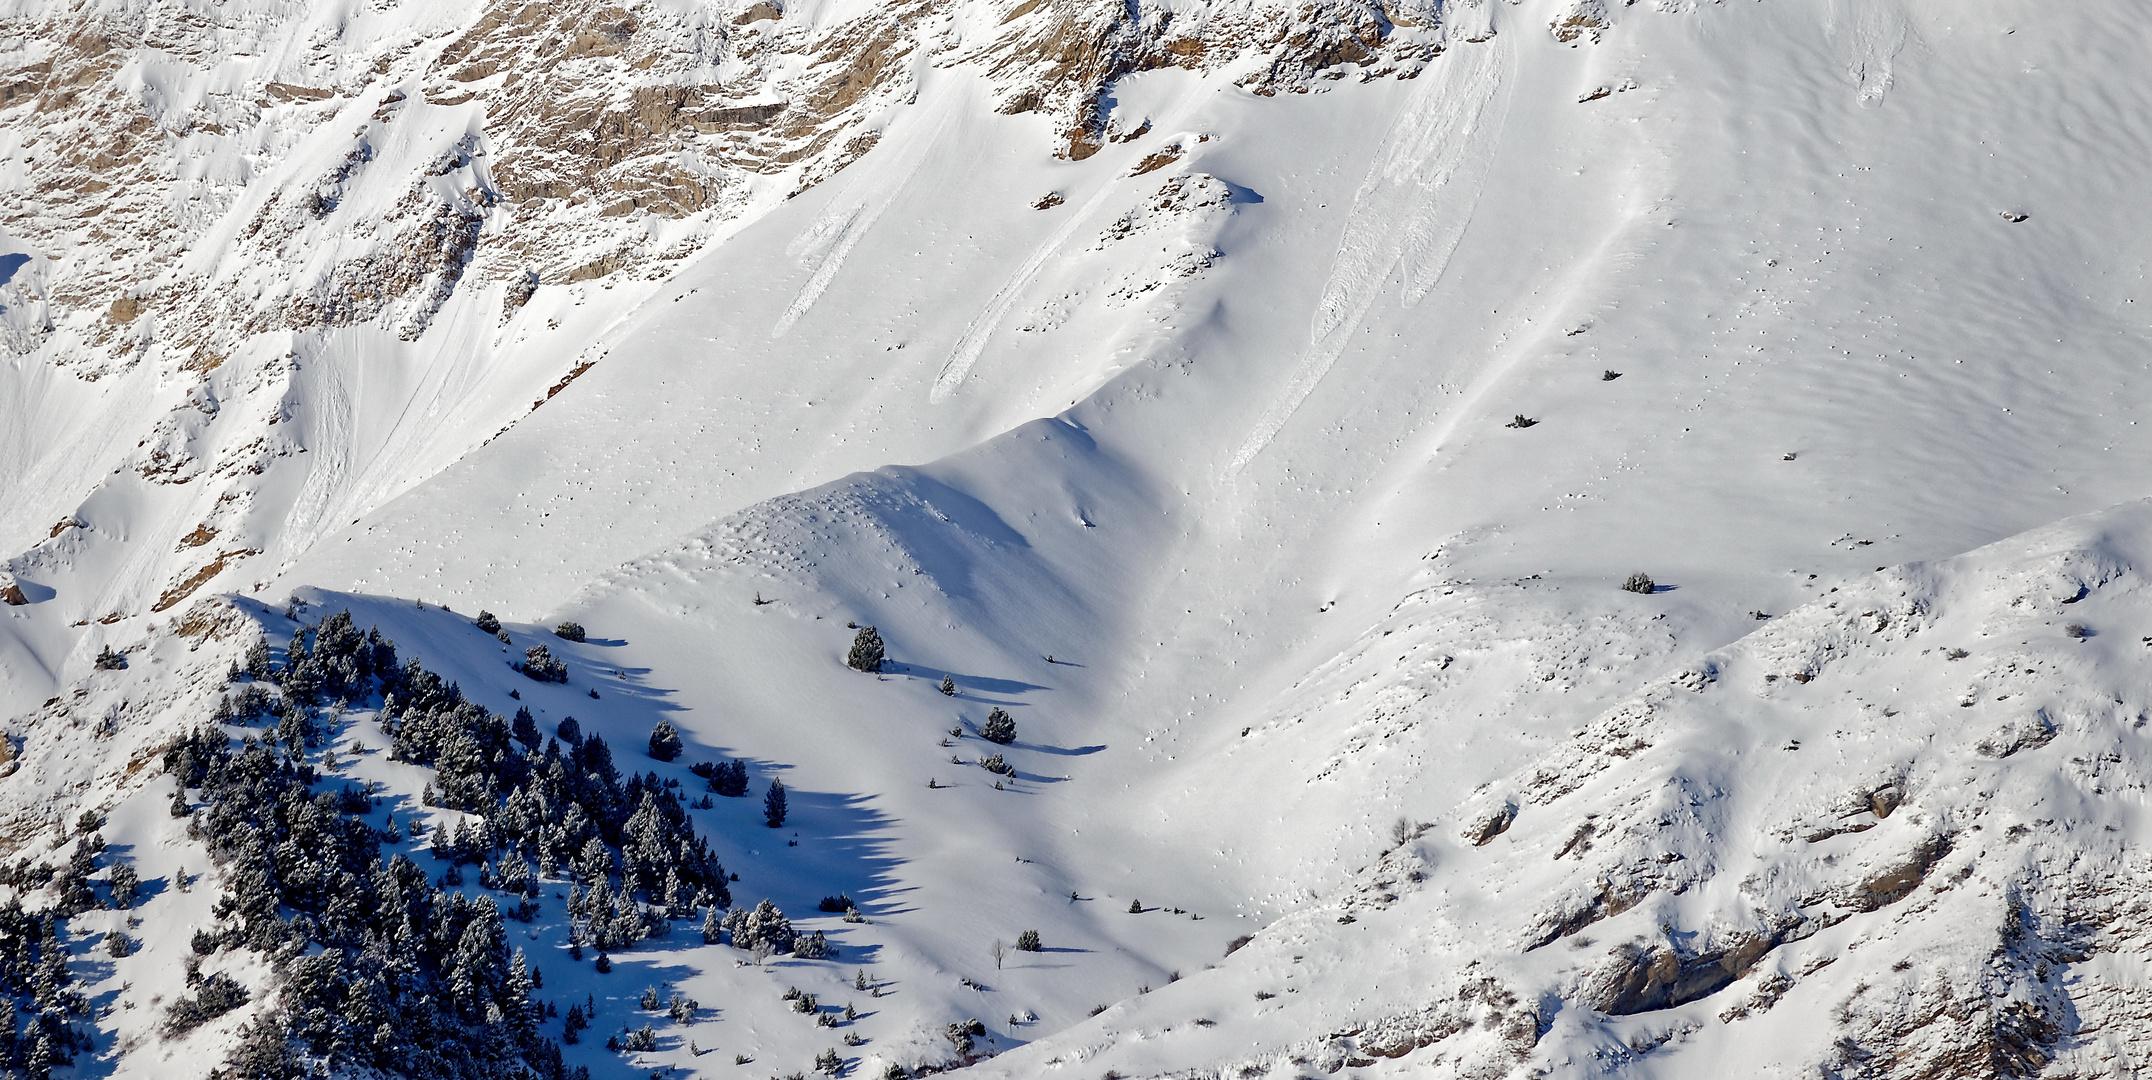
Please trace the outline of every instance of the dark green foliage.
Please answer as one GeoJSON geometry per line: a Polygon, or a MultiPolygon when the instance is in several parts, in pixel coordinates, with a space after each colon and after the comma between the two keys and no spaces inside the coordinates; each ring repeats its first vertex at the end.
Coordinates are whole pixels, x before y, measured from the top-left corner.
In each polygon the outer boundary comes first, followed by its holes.
{"type": "Polygon", "coordinates": [[[797,936],[790,922],[770,900],[764,899],[752,909],[734,909],[720,922],[721,929],[728,935],[733,946],[740,949],[752,951],[759,946],[767,946],[772,952],[790,952],[794,946],[797,936]]]}
{"type": "Polygon", "coordinates": [[[787,799],[785,790],[780,779],[773,778],[764,800],[764,813],[766,825],[771,828],[777,828],[783,826],[787,813],[787,799]]]}
{"type": "Polygon", "coordinates": [[[627,1033],[621,1040],[622,1050],[630,1052],[649,1052],[657,1049],[657,1040],[655,1030],[646,1023],[642,1028],[627,1033]]]}
{"type": "Polygon", "coordinates": [[[1128,912],[1132,914],[1142,914],[1144,910],[1139,897],[1139,899],[1132,899],[1128,912]]]}
{"type": "Polygon", "coordinates": [[[557,725],[556,734],[561,741],[572,746],[578,745],[581,741],[580,725],[572,715],[566,717],[557,725]]]}
{"type": "Polygon", "coordinates": [[[792,952],[795,956],[804,959],[827,959],[835,957],[837,950],[829,945],[823,931],[817,930],[808,935],[796,936],[792,952]]]}
{"type": "Polygon", "coordinates": [[[997,753],[979,760],[980,766],[987,771],[998,775],[1013,776],[1015,772],[1014,767],[1008,764],[1001,753],[997,753]]]}
{"type": "Polygon", "coordinates": [[[1650,576],[1640,571],[1629,576],[1620,586],[1623,590],[1641,594],[1649,594],[1655,592],[1656,584],[1650,576]]]}
{"type": "Polygon", "coordinates": [[[482,631],[488,634],[498,634],[501,630],[501,622],[489,611],[481,610],[476,619],[474,625],[482,631]]]}
{"type": "Polygon", "coordinates": [[[816,1057],[814,1065],[816,1071],[834,1077],[843,1075],[843,1059],[834,1048],[824,1050],[816,1057]]]}
{"type": "Polygon", "coordinates": [[[945,675],[939,686],[939,691],[946,696],[954,696],[956,692],[956,686],[951,675],[945,674],[945,675]]]}
{"type": "Polygon", "coordinates": [[[983,1027],[976,1019],[965,1023],[950,1023],[945,1029],[944,1035],[950,1042],[959,1056],[967,1056],[973,1053],[975,1046],[971,1029],[973,1025],[979,1025],[983,1034],[983,1027]]]}
{"type": "Polygon", "coordinates": [[[552,655],[545,645],[535,645],[527,648],[525,662],[514,666],[529,678],[542,682],[565,683],[569,680],[565,663],[552,655]]]}
{"type": "Polygon", "coordinates": [[[684,747],[681,737],[676,727],[667,721],[659,721],[653,729],[649,737],[648,746],[650,756],[660,761],[670,762],[678,758],[684,747]]]}
{"type": "Polygon", "coordinates": [[[247,676],[256,680],[268,680],[273,676],[274,672],[266,637],[256,639],[249,649],[242,668],[247,676]]]}
{"type": "MultiPolygon", "coordinates": [[[[588,870],[579,923],[590,926],[601,950],[665,932],[665,915],[638,902],[729,904],[728,876],[693,829],[677,796],[654,775],[622,777],[600,737],[535,751],[535,721],[511,723],[462,698],[459,688],[413,662],[339,684],[339,696],[356,701],[377,687],[394,758],[434,767],[433,801],[472,816],[432,837],[451,877],[459,865],[477,865],[480,884],[517,898],[507,910],[491,896],[446,892],[402,854],[382,862],[381,835],[365,819],[373,800],[353,789],[313,790],[319,779],[305,764],[251,738],[235,745],[218,726],[197,729],[168,748],[164,764],[185,789],[200,788],[202,805],[188,825],[222,868],[230,888],[215,909],[224,929],[196,933],[196,950],[243,947],[268,953],[282,989],[231,1059],[240,1077],[303,1077],[316,1061],[328,1075],[366,1073],[435,1080],[568,1080],[557,1044],[537,1034],[536,976],[520,953],[511,954],[505,920],[531,918],[537,881],[531,866],[588,870]],[[615,886],[611,844],[620,846],[625,877],[615,886]]],[[[334,619],[296,641],[295,650],[324,673],[358,668],[337,663],[379,639],[338,628],[334,619]]],[[[212,993],[192,999],[204,1015],[220,1000],[212,993]]],[[[287,700],[286,714],[307,722],[303,708],[287,700]]]]}
{"type": "Polygon", "coordinates": [[[569,641],[580,643],[586,641],[586,634],[584,628],[578,623],[571,621],[564,621],[557,626],[554,631],[556,636],[569,641]]]}
{"type": "Polygon", "coordinates": [[[111,904],[113,908],[124,910],[132,907],[139,887],[140,879],[138,873],[130,863],[118,862],[112,867],[109,877],[111,904]]]}
{"type": "Polygon", "coordinates": [[[535,752],[539,749],[542,739],[532,715],[527,707],[519,707],[511,722],[511,736],[529,752],[535,752]]]}
{"type": "Polygon", "coordinates": [[[122,958],[131,954],[135,949],[136,943],[123,932],[115,930],[108,933],[103,941],[107,955],[114,958],[122,958]]]}
{"type": "Polygon", "coordinates": [[[1039,934],[1036,930],[1025,930],[1018,936],[1015,947],[1020,951],[1039,952],[1043,948],[1039,934]]]}
{"type": "Polygon", "coordinates": [[[841,913],[853,907],[855,903],[846,895],[841,894],[834,896],[826,896],[821,899],[818,905],[818,910],[827,913],[841,913]]]}
{"type": "Polygon", "coordinates": [[[610,973],[613,965],[607,954],[601,951],[594,960],[594,969],[597,973],[604,974],[610,973]]]}
{"type": "Polygon", "coordinates": [[[744,797],[748,789],[748,772],[744,761],[734,760],[716,765],[708,782],[709,789],[719,795],[726,797],[744,797]]]}
{"type": "Polygon", "coordinates": [[[1016,726],[1011,716],[1003,709],[997,706],[993,708],[979,730],[980,736],[988,741],[1004,745],[1014,742],[1016,738],[1016,726]]]}
{"type": "Polygon", "coordinates": [[[859,628],[846,660],[848,667],[864,672],[880,672],[886,658],[884,643],[876,628],[869,626],[859,628]]]}
{"type": "Polygon", "coordinates": [[[220,972],[203,979],[194,996],[181,998],[170,1007],[163,1029],[167,1037],[183,1034],[246,1003],[250,999],[249,991],[225,974],[220,972]]]}
{"type": "Polygon", "coordinates": [[[114,651],[108,644],[101,651],[94,661],[94,665],[97,670],[123,670],[128,666],[125,654],[114,651]]]}
{"type": "Polygon", "coordinates": [[[377,679],[384,690],[392,690],[400,679],[395,646],[375,629],[362,633],[357,631],[348,611],[332,615],[313,628],[300,628],[287,645],[286,665],[278,677],[287,702],[305,706],[319,699],[350,700],[359,697],[377,679]]]}

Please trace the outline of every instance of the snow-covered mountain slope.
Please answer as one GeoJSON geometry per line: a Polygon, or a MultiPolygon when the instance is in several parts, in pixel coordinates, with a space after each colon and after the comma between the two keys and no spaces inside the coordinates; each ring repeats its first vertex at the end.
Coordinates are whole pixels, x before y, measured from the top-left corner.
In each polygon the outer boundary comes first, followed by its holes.
{"type": "MultiPolygon", "coordinates": [[[[732,873],[737,906],[768,897],[844,952],[762,966],[692,933],[571,963],[563,880],[515,932],[562,1007],[587,994],[604,1030],[641,1024],[641,987],[667,983],[721,1009],[643,1051],[567,1046],[569,1065],[783,1076],[825,1051],[874,1076],[965,1061],[944,1025],[976,1015],[989,1072],[1250,1075],[1427,1068],[1458,1075],[2116,1075],[2143,1054],[2135,934],[2136,577],[2143,562],[2145,314],[2146,25],[2126,5],[1525,3],[1275,8],[1211,4],[618,9],[631,31],[600,42],[614,10],[293,8],[147,26],[80,77],[74,20],[20,6],[22,71],[203,118],[263,150],[161,136],[159,199],[210,202],[154,257],[81,224],[113,204],[38,179],[72,115],[57,97],[20,111],[8,316],[10,602],[0,655],[21,767],[0,788],[23,858],[68,859],[64,825],[93,808],[151,878],[208,858],[164,813],[163,746],[202,720],[260,624],[273,643],[345,607],[494,715],[575,716],[636,764],[653,724],[677,724],[689,750],[663,774],[698,792],[686,762],[730,757],[793,788],[794,819],[777,834],[731,799],[687,812],[732,873]],[[783,984],[842,1000],[857,959],[893,990],[843,1033],[787,1013],[783,984]],[[96,340],[83,299],[128,273],[150,280],[140,311],[133,353],[96,340]],[[891,658],[879,679],[843,667],[854,624],[877,627],[891,658]],[[508,665],[542,642],[567,661],[567,684],[536,683],[508,665]],[[976,737],[996,706],[1019,727],[1007,748],[976,737]],[[805,916],[844,891],[870,921],[805,916]],[[465,199],[473,233],[424,232],[465,199]],[[606,169],[563,165],[587,130],[606,169]],[[509,619],[501,642],[469,626],[482,607],[509,619]],[[544,635],[563,616],[590,628],[581,644],[544,635]],[[373,155],[327,190],[358,137],[373,155]],[[1047,951],[991,954],[1032,929],[1047,951]]],[[[170,940],[91,971],[107,1039],[77,1069],[213,1068],[242,1024],[275,1013],[285,971],[240,948],[214,954],[256,998],[204,1034],[158,1037],[180,944],[209,913],[170,889],[136,913],[170,940]]],[[[347,751],[387,744],[388,702],[363,694],[320,722],[389,814],[454,823],[458,811],[420,809],[427,766],[347,751]]],[[[125,921],[109,911],[69,923],[83,943],[125,921]]]]}

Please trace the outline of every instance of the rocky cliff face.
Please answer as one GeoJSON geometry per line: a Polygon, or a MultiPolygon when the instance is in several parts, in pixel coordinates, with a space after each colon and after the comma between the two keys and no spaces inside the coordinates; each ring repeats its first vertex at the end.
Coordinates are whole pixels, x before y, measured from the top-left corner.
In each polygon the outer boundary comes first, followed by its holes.
{"type": "Polygon", "coordinates": [[[1443,47],[1438,4],[1205,4],[1148,8],[1105,2],[696,4],[606,3],[363,4],[351,10],[257,0],[201,10],[176,2],[19,6],[0,22],[0,126],[10,183],[0,189],[10,270],[0,288],[0,346],[18,359],[11,396],[25,432],[0,492],[24,510],[1,540],[22,575],[79,574],[68,588],[78,620],[165,610],[266,552],[280,565],[318,539],[323,518],[289,495],[311,455],[367,453],[360,432],[288,427],[333,392],[294,374],[311,364],[379,383],[384,368],[473,366],[473,356],[523,343],[535,327],[564,331],[434,389],[460,417],[431,432],[432,453],[379,463],[373,494],[337,507],[346,520],[508,425],[590,366],[601,328],[561,313],[611,289],[638,297],[771,206],[830,177],[876,144],[893,111],[912,101],[922,64],[974,71],[989,108],[1051,119],[1040,153],[1080,159],[1139,132],[1118,127],[1106,95],[1120,76],[1162,66],[1228,71],[1256,93],[1308,92],[1333,79],[1407,75],[1443,47]],[[66,441],[42,426],[62,414],[100,429],[99,439],[66,441]],[[81,512],[114,482],[164,489],[81,512]],[[108,550],[93,569],[78,524],[108,550]]]}

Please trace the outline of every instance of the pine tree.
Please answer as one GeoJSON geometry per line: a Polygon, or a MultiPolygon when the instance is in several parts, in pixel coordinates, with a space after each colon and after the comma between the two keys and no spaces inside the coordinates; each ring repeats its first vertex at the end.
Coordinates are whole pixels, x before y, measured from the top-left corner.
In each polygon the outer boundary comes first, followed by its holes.
{"type": "Polygon", "coordinates": [[[951,675],[946,674],[940,684],[939,689],[942,694],[946,696],[954,696],[956,692],[956,686],[951,675]]]}
{"type": "Polygon", "coordinates": [[[997,706],[992,709],[979,731],[981,737],[991,742],[1004,745],[1012,743],[1016,738],[1016,726],[1011,716],[1003,709],[997,706]]]}
{"type": "Polygon", "coordinates": [[[773,778],[764,800],[764,813],[767,826],[774,829],[783,826],[787,813],[787,797],[780,779],[773,778]]]}
{"type": "Polygon", "coordinates": [[[720,933],[722,925],[719,914],[719,909],[713,904],[707,910],[701,929],[702,937],[705,944],[718,944],[721,939],[720,933]]]}
{"type": "Polygon", "coordinates": [[[139,884],[139,875],[130,863],[121,861],[115,863],[109,875],[112,906],[117,909],[125,910],[132,907],[139,884]]]}
{"type": "Polygon", "coordinates": [[[846,660],[848,667],[864,672],[880,672],[886,658],[884,644],[876,628],[869,626],[858,629],[846,660]]]}
{"type": "Polygon", "coordinates": [[[715,769],[708,783],[709,789],[724,797],[742,797],[747,793],[748,785],[747,767],[743,761],[735,760],[730,762],[718,764],[715,769]]]}
{"type": "Polygon", "coordinates": [[[556,734],[561,742],[568,744],[572,747],[580,744],[581,738],[580,726],[573,716],[567,716],[559,724],[556,729],[556,734]]]}
{"type": "Polygon", "coordinates": [[[498,634],[501,630],[501,622],[489,611],[481,610],[475,621],[475,627],[488,634],[498,634]]]}
{"type": "Polygon", "coordinates": [[[1042,951],[1043,947],[1040,936],[1036,930],[1026,930],[1019,935],[1015,946],[1019,951],[1037,952],[1042,951]]]}
{"type": "Polygon", "coordinates": [[[650,756],[660,761],[670,762],[678,758],[684,748],[682,740],[677,728],[668,721],[659,721],[650,734],[648,744],[650,756]]]}
{"type": "Polygon", "coordinates": [[[537,751],[542,740],[529,707],[519,707],[513,719],[511,727],[512,737],[533,753],[537,751]]]}
{"type": "Polygon", "coordinates": [[[534,983],[524,951],[518,947],[514,952],[510,964],[508,981],[502,996],[503,1013],[512,1034],[520,1045],[528,1045],[536,1038],[536,1018],[530,998],[534,983]]]}

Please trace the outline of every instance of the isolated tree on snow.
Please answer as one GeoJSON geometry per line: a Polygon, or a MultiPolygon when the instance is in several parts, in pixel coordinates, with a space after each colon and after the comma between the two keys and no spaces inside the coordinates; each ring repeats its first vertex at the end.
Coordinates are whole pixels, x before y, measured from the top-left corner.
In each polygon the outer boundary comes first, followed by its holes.
{"type": "Polygon", "coordinates": [[[987,719],[981,726],[979,733],[981,737],[991,742],[1005,745],[1013,742],[1016,737],[1016,726],[1011,716],[1004,710],[997,706],[991,710],[987,719]]]}
{"type": "Polygon", "coordinates": [[[1019,951],[1040,952],[1043,948],[1039,934],[1036,930],[1026,930],[1019,935],[1015,946],[1019,951]]]}
{"type": "Polygon", "coordinates": [[[564,621],[555,628],[554,633],[562,639],[579,643],[586,641],[586,634],[584,628],[578,623],[571,621],[564,621]]]}
{"type": "Polygon", "coordinates": [[[848,667],[864,672],[880,672],[886,658],[884,644],[876,628],[869,626],[859,628],[846,660],[848,667]]]}
{"type": "Polygon", "coordinates": [[[498,634],[501,629],[501,622],[489,611],[481,610],[475,621],[475,626],[484,632],[490,634],[498,634]]]}
{"type": "Polygon", "coordinates": [[[939,689],[942,694],[946,696],[954,696],[956,692],[956,686],[951,675],[946,674],[940,684],[939,689]]]}
{"type": "Polygon", "coordinates": [[[676,727],[668,721],[659,721],[653,729],[649,737],[649,755],[660,761],[670,762],[678,758],[684,747],[681,737],[676,727]]]}
{"type": "Polygon", "coordinates": [[[784,824],[787,813],[787,797],[780,779],[773,778],[764,799],[764,813],[767,826],[771,828],[778,828],[784,824]]]}

